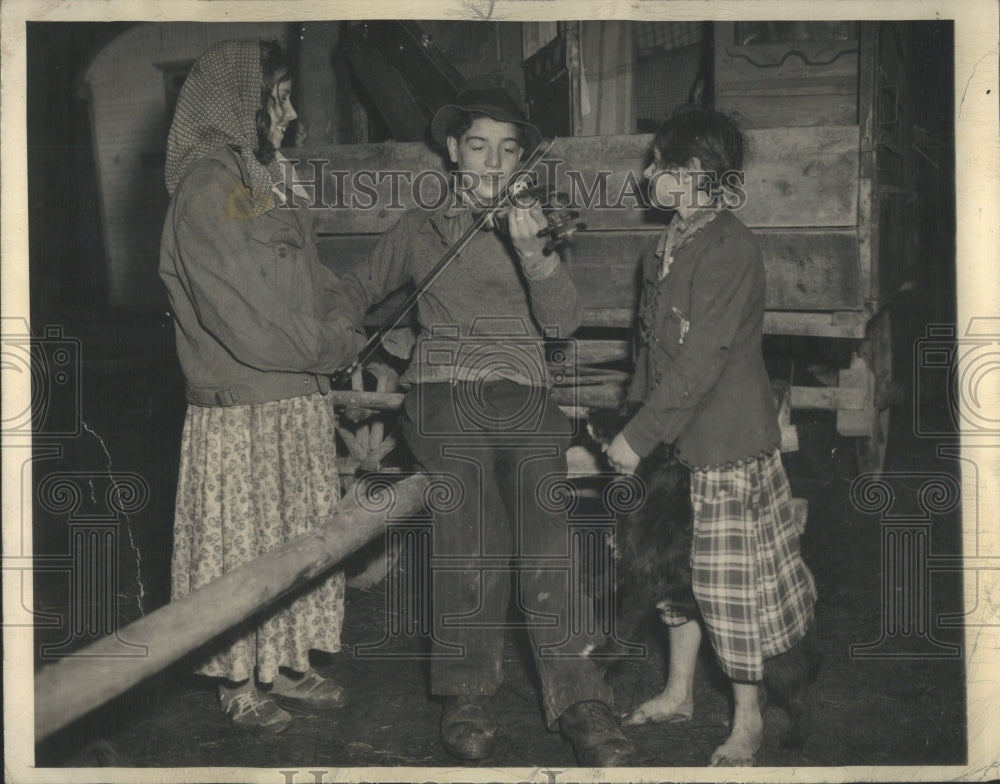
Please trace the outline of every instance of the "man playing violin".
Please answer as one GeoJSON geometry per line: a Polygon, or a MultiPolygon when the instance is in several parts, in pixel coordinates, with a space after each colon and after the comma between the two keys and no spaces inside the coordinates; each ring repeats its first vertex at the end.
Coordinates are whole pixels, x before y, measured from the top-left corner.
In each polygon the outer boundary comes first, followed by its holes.
{"type": "MultiPolygon", "coordinates": [[[[497,728],[490,701],[502,682],[504,637],[513,585],[519,627],[527,627],[541,683],[545,720],[571,740],[580,765],[604,767],[631,764],[633,747],[620,731],[610,707],[614,698],[598,667],[584,655],[587,641],[570,629],[569,614],[579,597],[571,597],[567,517],[556,496],[566,473],[565,451],[573,434],[572,424],[551,400],[543,339],[568,337],[578,328],[582,312],[578,293],[558,253],[547,253],[541,233],[548,225],[540,206],[515,199],[505,214],[509,232],[479,231],[417,301],[421,335],[401,383],[408,388],[402,429],[411,451],[430,476],[449,488],[448,498],[432,505],[433,527],[431,691],[442,699],[441,739],[448,752],[459,759],[483,759],[491,753],[497,728]]],[[[433,138],[446,149],[454,168],[453,199],[435,210],[411,209],[381,238],[367,260],[342,279],[345,311],[359,324],[368,308],[402,285],[421,281],[475,221],[477,211],[492,203],[514,177],[526,153],[536,149],[542,134],[525,119],[515,84],[485,76],[465,83],[453,103],[438,110],[431,125],[433,138]]]]}

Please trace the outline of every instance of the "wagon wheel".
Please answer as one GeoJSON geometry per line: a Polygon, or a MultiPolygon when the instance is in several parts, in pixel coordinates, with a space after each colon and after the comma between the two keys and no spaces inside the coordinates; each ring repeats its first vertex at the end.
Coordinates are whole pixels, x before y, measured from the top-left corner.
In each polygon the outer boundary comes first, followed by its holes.
{"type": "Polygon", "coordinates": [[[892,380],[891,318],[888,309],[882,309],[869,324],[866,337],[861,346],[860,356],[870,372],[866,423],[868,434],[855,440],[859,473],[879,473],[883,471],[888,443],[891,408],[899,394],[892,380]]]}

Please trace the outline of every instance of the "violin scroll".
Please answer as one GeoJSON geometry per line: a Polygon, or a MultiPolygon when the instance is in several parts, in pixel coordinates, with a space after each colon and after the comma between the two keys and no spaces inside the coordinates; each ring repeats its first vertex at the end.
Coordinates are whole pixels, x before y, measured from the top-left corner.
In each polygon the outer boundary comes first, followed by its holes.
{"type": "Polygon", "coordinates": [[[554,251],[561,249],[570,239],[575,232],[586,230],[587,226],[582,222],[573,223],[581,214],[575,210],[553,209],[545,213],[549,225],[537,233],[537,237],[548,237],[542,251],[544,256],[548,256],[554,251]]]}
{"type": "MultiPolygon", "coordinates": [[[[542,238],[546,236],[547,240],[542,250],[543,255],[548,256],[553,252],[559,250],[567,244],[575,232],[586,230],[587,226],[582,222],[575,222],[580,216],[579,211],[570,208],[567,194],[545,186],[526,186],[517,193],[518,201],[532,199],[538,200],[549,225],[538,231],[535,237],[542,238]]],[[[497,224],[506,231],[508,228],[505,222],[497,224]]],[[[509,209],[501,213],[500,217],[508,217],[509,209]]]]}

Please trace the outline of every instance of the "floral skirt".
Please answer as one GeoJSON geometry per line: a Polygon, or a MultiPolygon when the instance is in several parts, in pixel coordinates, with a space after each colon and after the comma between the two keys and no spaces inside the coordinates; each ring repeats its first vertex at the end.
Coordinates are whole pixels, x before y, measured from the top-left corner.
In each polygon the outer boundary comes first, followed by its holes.
{"type": "MultiPolygon", "coordinates": [[[[259,404],[217,407],[188,406],[183,432],[175,513],[171,584],[172,599],[176,600],[299,535],[329,522],[341,499],[334,430],[335,418],[332,399],[318,394],[259,404]]],[[[261,683],[272,683],[280,666],[303,672],[309,667],[308,650],[339,651],[344,612],[344,572],[337,570],[224,633],[202,649],[197,672],[240,682],[256,674],[261,683]]]]}

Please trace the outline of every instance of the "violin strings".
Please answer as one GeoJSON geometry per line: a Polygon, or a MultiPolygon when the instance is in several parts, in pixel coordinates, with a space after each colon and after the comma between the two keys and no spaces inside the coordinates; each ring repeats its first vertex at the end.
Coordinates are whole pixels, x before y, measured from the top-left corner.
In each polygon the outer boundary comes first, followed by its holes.
{"type": "Polygon", "coordinates": [[[555,136],[543,147],[544,139],[539,142],[523,166],[512,175],[504,187],[487,208],[459,238],[436,265],[382,324],[368,340],[352,364],[335,375],[338,382],[350,377],[367,363],[376,352],[387,334],[397,327],[416,303],[466,246],[487,221],[501,209],[510,194],[511,187],[520,181],[523,176],[531,172],[551,149],[555,142],[555,136]]]}

